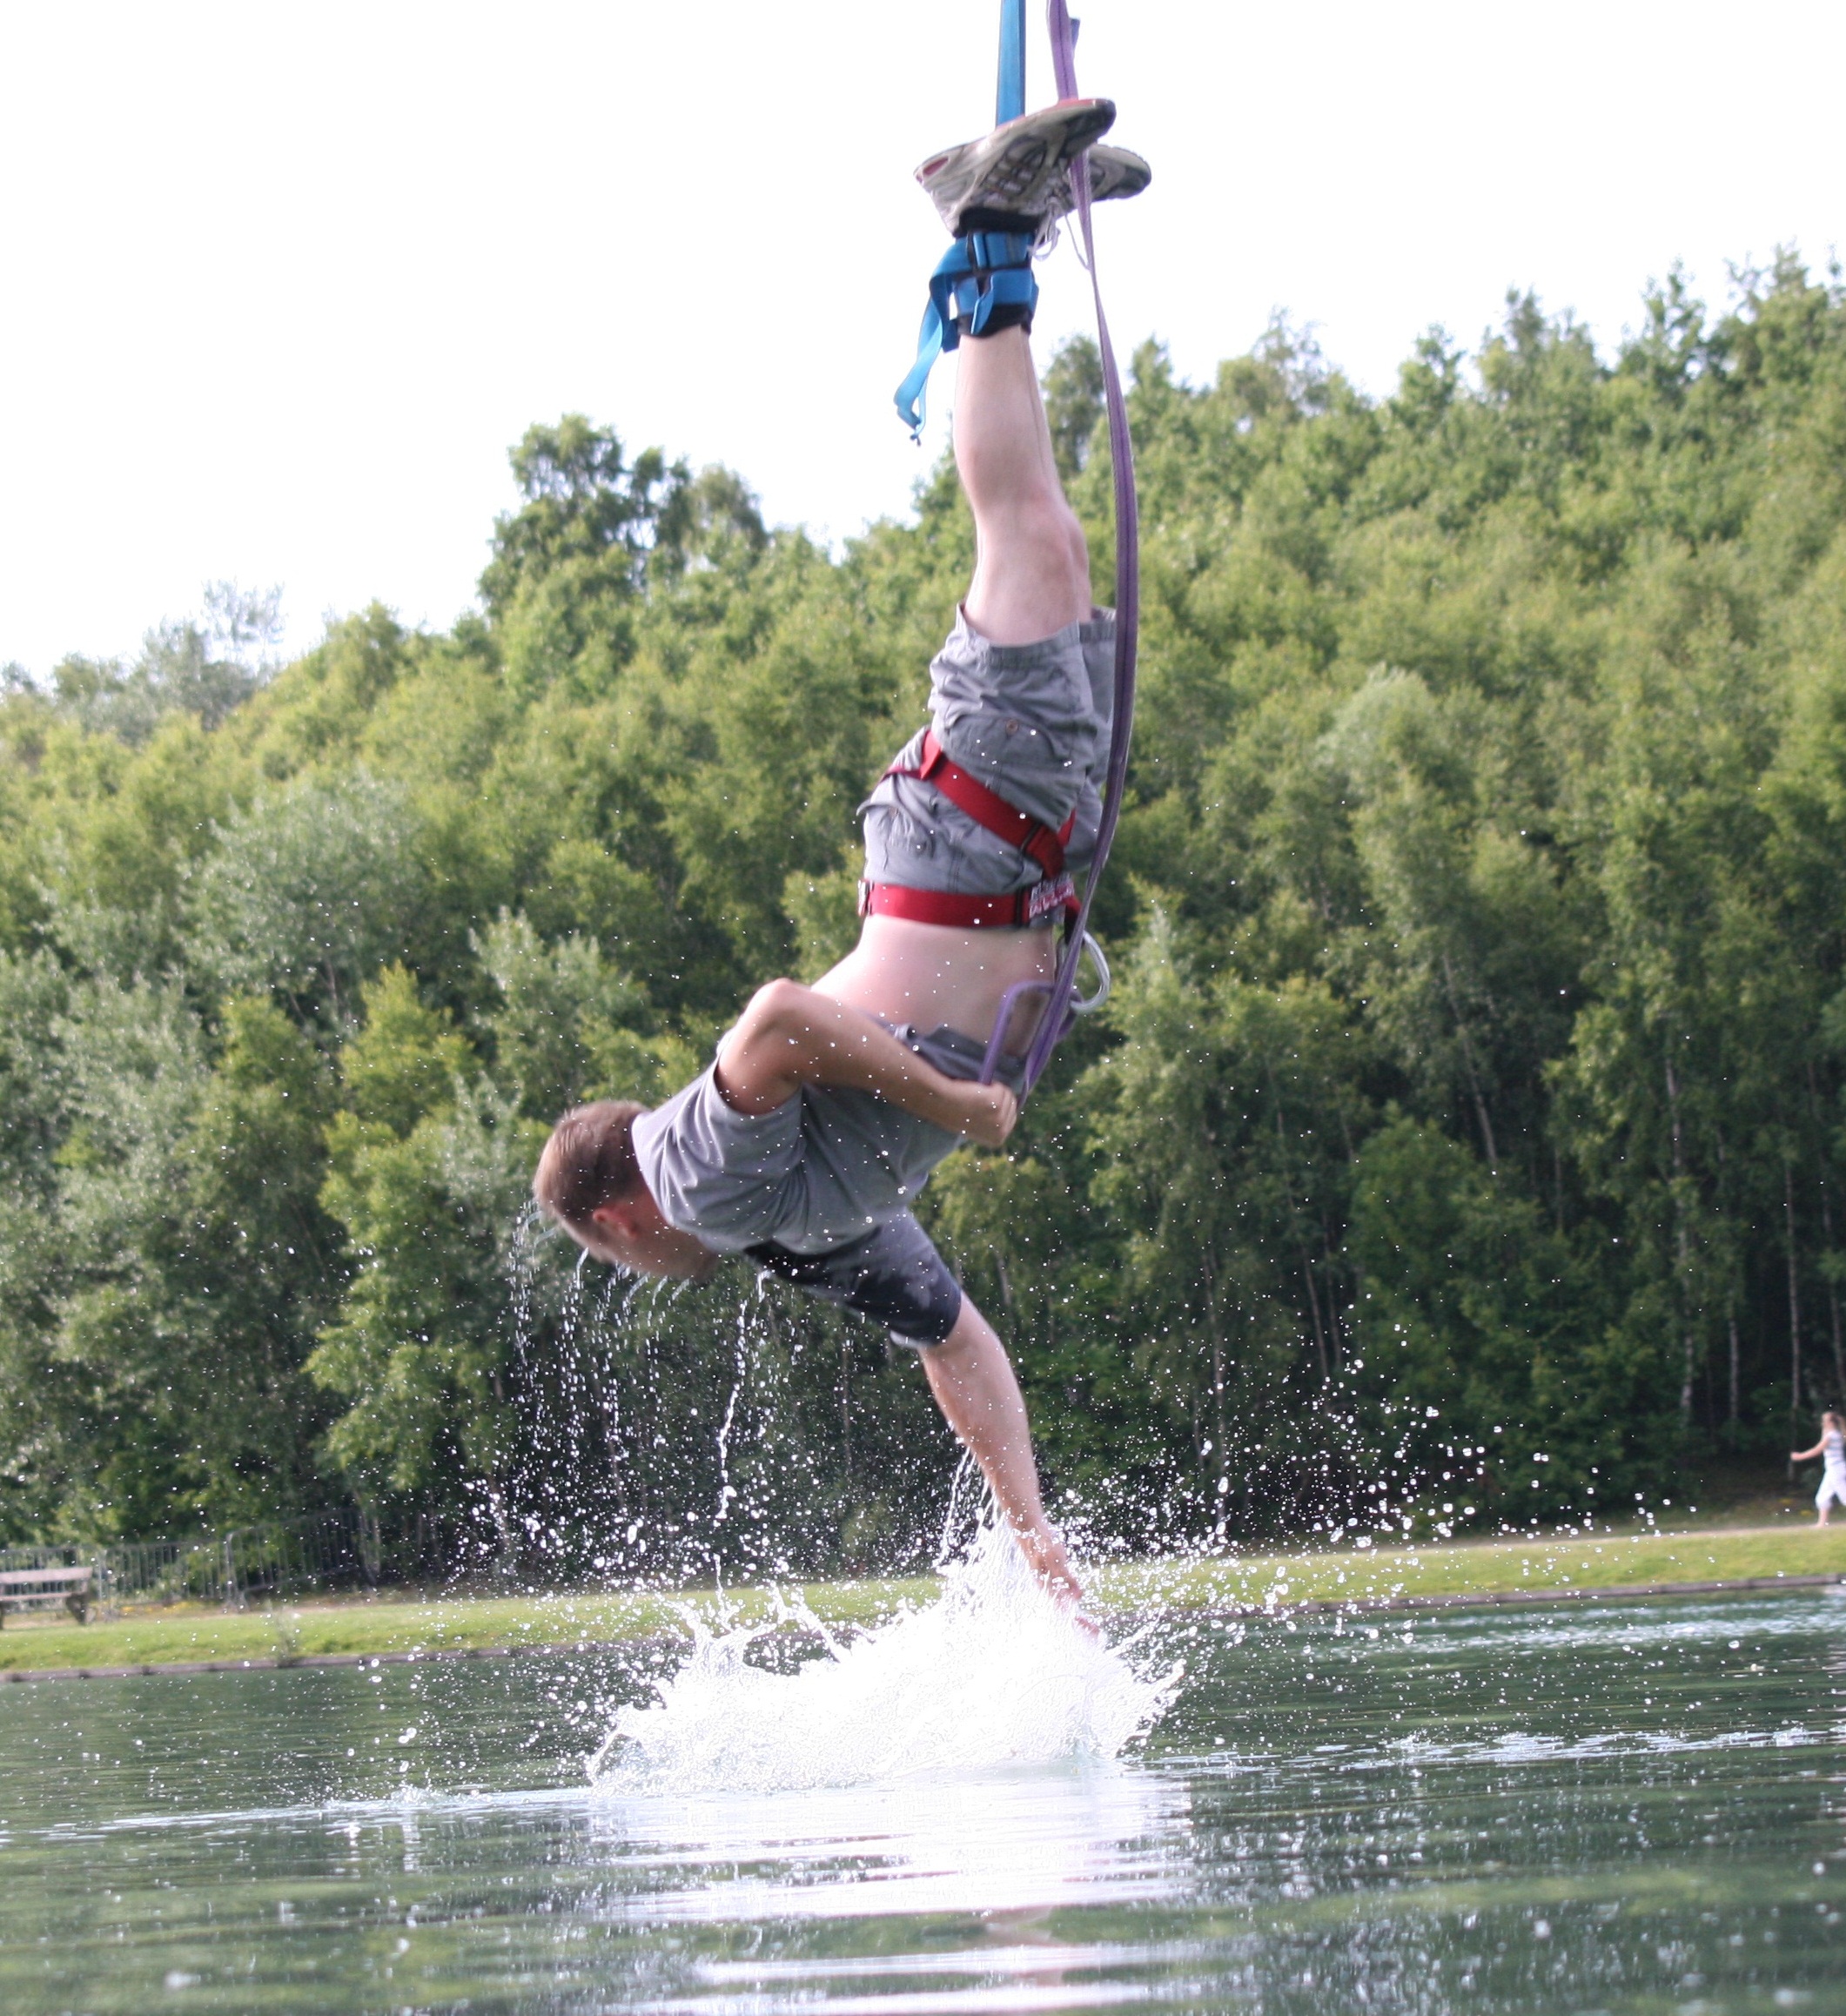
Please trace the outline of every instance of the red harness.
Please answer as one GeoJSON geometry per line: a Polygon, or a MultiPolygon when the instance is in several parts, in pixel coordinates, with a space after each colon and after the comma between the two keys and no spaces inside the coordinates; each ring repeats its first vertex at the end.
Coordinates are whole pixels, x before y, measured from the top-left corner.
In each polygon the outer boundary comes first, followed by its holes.
{"type": "Polygon", "coordinates": [[[894,916],[910,921],[959,927],[1030,925],[1054,911],[1075,914],[1081,908],[1071,878],[1065,870],[1065,847],[1075,824],[1075,812],[1056,830],[1021,811],[946,756],[932,729],[924,732],[921,766],[913,769],[893,764],[885,775],[912,776],[928,782],[978,824],[1018,850],[1040,869],[1042,879],[1030,887],[1008,895],[985,897],[861,881],[859,915],[894,916]]]}

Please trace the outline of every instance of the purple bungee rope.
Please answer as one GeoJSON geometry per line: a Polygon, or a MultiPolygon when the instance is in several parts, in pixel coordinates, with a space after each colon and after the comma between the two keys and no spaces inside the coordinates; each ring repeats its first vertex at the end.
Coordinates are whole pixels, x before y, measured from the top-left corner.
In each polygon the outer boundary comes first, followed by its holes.
{"type": "MultiPolygon", "coordinates": [[[[1071,1008],[1091,907],[1111,850],[1123,803],[1134,711],[1138,621],[1138,520],[1131,435],[1124,398],[1103,304],[1095,259],[1087,155],[1071,165],[1072,190],[1084,259],[1091,284],[1111,442],[1116,532],[1116,634],[1111,742],[1100,824],[1079,912],[1069,931],[1037,1032],[1025,1058],[1022,1098],[1031,1092],[1075,1018],[1071,1008]]],[[[1074,59],[1077,29],[1064,0],[1048,0],[1048,21],[1057,89],[1061,100],[1078,96],[1074,59]]],[[[1023,983],[1005,994],[983,1065],[983,1080],[990,1082],[997,1067],[1006,1025],[1017,1000],[1046,989],[1044,983],[1023,983]]]]}

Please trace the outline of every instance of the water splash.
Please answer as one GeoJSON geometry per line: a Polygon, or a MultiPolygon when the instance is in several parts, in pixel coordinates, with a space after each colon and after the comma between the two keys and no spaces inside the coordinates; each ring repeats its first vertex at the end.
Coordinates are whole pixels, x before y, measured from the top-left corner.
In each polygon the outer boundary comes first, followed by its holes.
{"type": "Polygon", "coordinates": [[[1034,1583],[1008,1535],[983,1522],[966,1558],[948,1569],[942,1595],[843,1643],[804,1609],[784,1612],[822,1636],[826,1652],[788,1675],[750,1665],[744,1656],[771,1626],[713,1633],[688,1616],[695,1638],[688,1658],[652,1705],[624,1707],[589,1771],[598,1787],[618,1794],[781,1791],[880,1783],[1009,1766],[1114,1759],[1153,1724],[1178,1690],[1179,1669],[1152,1677],[1138,1672],[1128,1656],[1083,1628],[1034,1583]]]}

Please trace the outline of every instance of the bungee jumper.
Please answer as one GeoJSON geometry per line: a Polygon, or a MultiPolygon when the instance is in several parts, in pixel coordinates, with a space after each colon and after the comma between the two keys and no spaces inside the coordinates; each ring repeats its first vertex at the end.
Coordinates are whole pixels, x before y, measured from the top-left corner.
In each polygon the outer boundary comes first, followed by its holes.
{"type": "Polygon", "coordinates": [[[954,240],[932,279],[922,352],[898,402],[913,426],[937,350],[957,356],[953,453],[976,525],[977,566],[950,635],[930,666],[930,720],[899,753],[865,801],[861,937],[854,951],[810,987],[779,979],[755,993],[704,1072],[657,1109],[603,1099],[561,1117],[543,1151],[533,1186],[540,1206],[595,1258],[649,1274],[701,1280],[729,1253],[882,1323],[918,1354],[942,1413],[976,1459],[1028,1563],[1046,1587],[1075,1603],[1083,1594],[1043,1507],[1024,1401],[1003,1345],[950,1273],[910,1208],[936,1166],[964,1139],[999,1147],[1059,1037],[1085,1004],[1073,994],[1091,899],[1120,806],[1133,683],[1133,487],[1120,386],[1098,302],[1117,486],[1118,613],[1092,606],[1086,538],[1064,495],[1029,341],[1037,290],[1031,265],[1072,212],[1087,252],[1092,201],[1137,194],[1151,178],[1139,157],[1099,144],[1115,118],[1111,102],[1077,95],[1064,0],[1050,6],[1059,102],[1024,112],[1023,0],[1004,0],[999,124],[989,134],[933,157],[916,171],[954,240]]]}

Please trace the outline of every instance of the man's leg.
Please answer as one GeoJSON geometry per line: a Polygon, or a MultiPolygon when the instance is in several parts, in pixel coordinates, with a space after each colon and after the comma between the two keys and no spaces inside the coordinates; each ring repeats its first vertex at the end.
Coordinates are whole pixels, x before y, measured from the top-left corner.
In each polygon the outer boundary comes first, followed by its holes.
{"type": "Polygon", "coordinates": [[[1064,499],[1026,331],[1017,326],[961,342],[954,429],[957,465],[975,518],[977,561],[965,605],[968,621],[990,642],[1006,647],[1036,642],[1091,615],[1088,551],[1081,527],[1064,499]]]}
{"type": "MultiPolygon", "coordinates": [[[[976,521],[977,565],[964,607],[969,623],[992,644],[1009,647],[1036,643],[1091,616],[1087,541],[1064,497],[1026,330],[1016,325],[983,337],[966,336],[960,345],[954,436],[957,468],[976,521]]],[[[1045,1518],[1024,1401],[1004,1347],[966,1294],[950,1336],[919,1353],[936,1401],[955,1433],[974,1455],[1028,1563],[1047,1588],[1080,1602],[1083,1595],[1061,1540],[1045,1518]]]]}
{"type": "Polygon", "coordinates": [[[955,1326],[943,1341],[919,1352],[933,1394],[950,1427],[976,1459],[1028,1563],[1039,1580],[1054,1593],[1080,1603],[1084,1595],[1061,1541],[1045,1518],[1024,1399],[1003,1344],[965,1293],[955,1326]]]}

